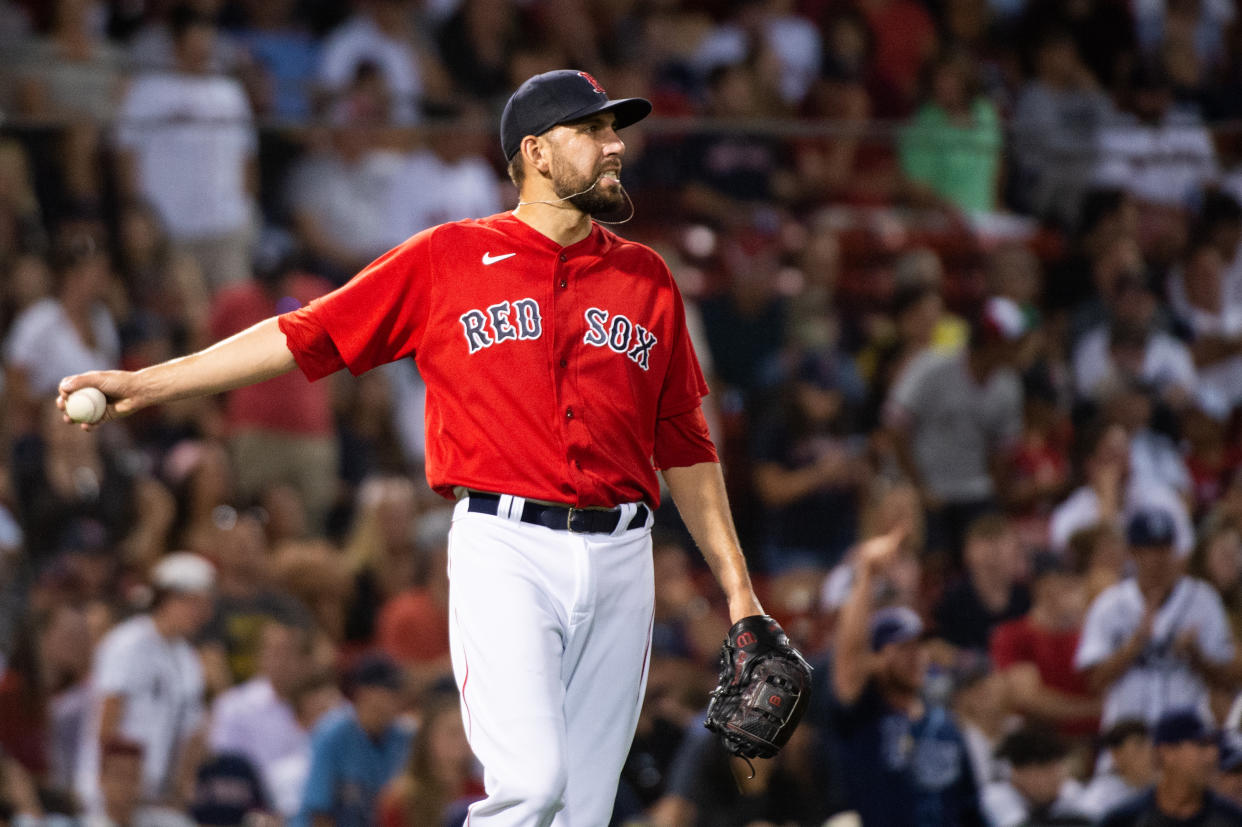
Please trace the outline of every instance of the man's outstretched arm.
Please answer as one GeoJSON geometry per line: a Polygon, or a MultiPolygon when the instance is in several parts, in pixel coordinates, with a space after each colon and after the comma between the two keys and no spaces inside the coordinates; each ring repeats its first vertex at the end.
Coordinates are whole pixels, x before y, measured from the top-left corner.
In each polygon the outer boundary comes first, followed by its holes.
{"type": "Polygon", "coordinates": [[[128,415],[142,408],[187,398],[221,392],[266,380],[289,371],[295,366],[294,357],[279,326],[277,317],[272,317],[200,351],[136,371],[94,371],[67,377],[60,382],[57,406],[63,411],[68,394],[83,387],[96,387],[109,399],[106,420],[128,415]]]}

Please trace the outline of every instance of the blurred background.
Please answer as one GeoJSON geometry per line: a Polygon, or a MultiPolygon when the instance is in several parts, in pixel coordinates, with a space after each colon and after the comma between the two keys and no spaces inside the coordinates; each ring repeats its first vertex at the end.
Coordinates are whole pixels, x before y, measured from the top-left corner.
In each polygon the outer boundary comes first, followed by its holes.
{"type": "MultiPolygon", "coordinates": [[[[893,637],[876,622],[868,648],[874,685],[887,692],[889,647],[918,642],[908,679],[926,705],[946,712],[941,740],[962,765],[948,781],[903,756],[893,776],[923,798],[967,780],[974,816],[919,813],[872,824],[1085,823],[1172,771],[1152,735],[1168,712],[1190,707],[1213,733],[1238,729],[1242,663],[1232,643],[1242,624],[1242,25],[1234,0],[56,0],[0,0],[0,821],[15,824],[458,824],[483,782],[466,746],[447,654],[446,503],[423,482],[422,383],[412,362],[310,384],[298,372],[221,397],[173,403],[88,432],[63,426],[52,402],[61,376],[102,367],[138,368],[195,350],[334,288],[384,251],[432,224],[503,211],[516,203],[496,134],[500,108],[525,77],[558,67],[588,70],[614,97],[647,96],[656,112],[622,134],[634,220],[613,229],[662,253],[680,286],[712,394],[704,401],[762,602],[821,669],[808,720],[783,755],[740,786],[700,723],[728,620],[722,597],[669,504],[659,510],[656,531],[657,608],[647,706],[620,789],[616,824],[817,825],[886,793],[862,788],[840,766],[863,761],[831,675],[838,614],[854,593],[857,542],[900,524],[908,530],[902,553],[875,572],[867,612],[912,608],[922,629],[893,637]]],[[[1203,775],[1223,796],[1242,795],[1242,755],[1225,736],[1203,775]]]]}

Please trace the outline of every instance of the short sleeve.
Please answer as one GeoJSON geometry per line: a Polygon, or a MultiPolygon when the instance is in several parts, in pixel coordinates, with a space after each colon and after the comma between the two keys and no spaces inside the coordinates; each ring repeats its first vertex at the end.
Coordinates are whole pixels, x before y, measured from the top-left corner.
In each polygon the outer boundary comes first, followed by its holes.
{"type": "Polygon", "coordinates": [[[700,407],[702,398],[708,394],[709,390],[703,375],[687,328],[685,310],[681,295],[672,280],[672,276],[665,269],[673,294],[675,305],[675,328],[677,336],[660,396],[657,419],[667,419],[700,407]]]}
{"type": "Polygon", "coordinates": [[[122,694],[140,684],[144,672],[138,667],[145,659],[136,656],[137,643],[130,636],[108,640],[102,645],[94,663],[94,669],[91,679],[93,687],[102,695],[122,694]]]}
{"type": "Polygon", "coordinates": [[[345,366],[356,376],[380,365],[414,355],[425,327],[429,306],[428,299],[432,277],[430,246],[437,228],[433,228],[418,234],[373,262],[344,286],[311,302],[296,314],[304,314],[326,333],[345,366]]]}
{"type": "Polygon", "coordinates": [[[711,438],[708,426],[701,407],[697,406],[690,411],[657,421],[654,448],[655,467],[660,468],[686,467],[706,462],[719,462],[718,455],[711,438]]]}
{"type": "Polygon", "coordinates": [[[1225,663],[1232,660],[1235,648],[1230,629],[1223,605],[1217,592],[1204,584],[1198,584],[1201,595],[1196,603],[1200,608],[1202,616],[1198,625],[1198,644],[1205,657],[1217,663],[1225,663]]]}
{"type": "Polygon", "coordinates": [[[1116,615],[1119,608],[1114,592],[1108,591],[1100,595],[1090,607],[1084,622],[1078,648],[1075,655],[1074,666],[1079,672],[1095,666],[1107,659],[1115,649],[1113,642],[1115,628],[1118,624],[1116,615]]]}

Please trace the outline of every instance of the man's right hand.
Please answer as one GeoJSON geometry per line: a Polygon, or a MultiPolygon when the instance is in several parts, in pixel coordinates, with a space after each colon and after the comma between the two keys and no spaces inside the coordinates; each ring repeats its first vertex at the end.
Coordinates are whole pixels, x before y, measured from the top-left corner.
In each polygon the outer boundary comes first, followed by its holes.
{"type": "Polygon", "coordinates": [[[858,568],[868,574],[877,574],[881,572],[896,558],[907,533],[907,528],[903,526],[898,526],[886,533],[869,539],[860,545],[857,552],[858,568]]]}
{"type": "MultiPolygon", "coordinates": [[[[148,404],[142,397],[135,372],[114,370],[88,372],[67,377],[61,380],[56,405],[63,413],[69,395],[82,388],[93,387],[101,391],[107,399],[107,408],[104,417],[94,425],[82,423],[81,427],[88,430],[103,422],[124,417],[148,404]]],[[[66,423],[72,423],[66,413],[63,418],[66,423]]]]}

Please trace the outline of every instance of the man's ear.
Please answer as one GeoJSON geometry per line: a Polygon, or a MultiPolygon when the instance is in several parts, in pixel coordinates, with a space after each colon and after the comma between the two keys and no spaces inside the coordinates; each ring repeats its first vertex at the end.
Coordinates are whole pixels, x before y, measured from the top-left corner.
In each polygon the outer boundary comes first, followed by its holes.
{"type": "Polygon", "coordinates": [[[550,157],[546,141],[539,136],[527,135],[522,140],[519,150],[522,154],[528,169],[533,169],[544,175],[548,174],[550,170],[550,157]]]}

